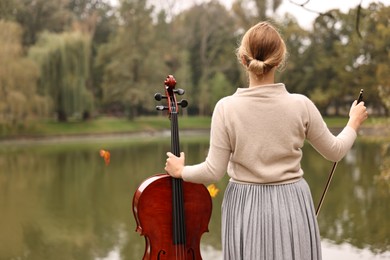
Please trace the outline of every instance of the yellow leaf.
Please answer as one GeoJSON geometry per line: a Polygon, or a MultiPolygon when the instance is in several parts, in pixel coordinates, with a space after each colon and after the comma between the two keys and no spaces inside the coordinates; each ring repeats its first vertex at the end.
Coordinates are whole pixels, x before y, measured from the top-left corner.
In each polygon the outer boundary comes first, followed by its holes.
{"type": "Polygon", "coordinates": [[[215,198],[219,191],[219,190],[214,184],[210,184],[207,188],[209,192],[211,197],[214,198],[215,198]]]}

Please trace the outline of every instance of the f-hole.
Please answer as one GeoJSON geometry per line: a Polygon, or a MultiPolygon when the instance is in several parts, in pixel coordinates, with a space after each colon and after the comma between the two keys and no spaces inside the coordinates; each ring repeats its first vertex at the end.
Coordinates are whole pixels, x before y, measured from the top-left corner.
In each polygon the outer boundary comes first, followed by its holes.
{"type": "Polygon", "coordinates": [[[163,259],[159,257],[162,255],[165,255],[167,253],[163,250],[160,250],[158,254],[157,259],[158,260],[163,259]]]}
{"type": "Polygon", "coordinates": [[[193,249],[191,248],[190,247],[187,251],[187,255],[190,255],[190,259],[196,260],[195,259],[195,254],[193,249]]]}

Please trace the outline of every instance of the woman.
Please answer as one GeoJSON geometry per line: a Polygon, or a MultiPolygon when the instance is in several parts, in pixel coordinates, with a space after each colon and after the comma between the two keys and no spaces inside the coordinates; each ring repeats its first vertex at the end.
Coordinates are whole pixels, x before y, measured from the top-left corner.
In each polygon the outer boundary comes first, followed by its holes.
{"type": "Polygon", "coordinates": [[[249,74],[249,88],[240,88],[232,95],[221,99],[215,107],[212,118],[209,152],[204,162],[193,166],[185,166],[184,152],[178,158],[169,152],[165,169],[171,176],[195,183],[212,183],[220,180],[227,170],[230,180],[225,192],[222,207],[222,242],[224,259],[239,260],[261,259],[280,260],[290,259],[303,260],[314,260],[321,259],[321,247],[319,231],[310,190],[303,176],[301,165],[303,141],[308,140],[313,147],[326,158],[332,161],[340,161],[352,146],[357,136],[357,130],[367,117],[367,112],[363,102],[352,104],[347,125],[337,137],[331,134],[314,104],[305,96],[298,94],[290,94],[282,83],[274,83],[275,70],[284,64],[286,53],[285,43],[273,26],[266,22],[261,22],[249,29],[245,34],[237,51],[237,57],[249,74]]]}

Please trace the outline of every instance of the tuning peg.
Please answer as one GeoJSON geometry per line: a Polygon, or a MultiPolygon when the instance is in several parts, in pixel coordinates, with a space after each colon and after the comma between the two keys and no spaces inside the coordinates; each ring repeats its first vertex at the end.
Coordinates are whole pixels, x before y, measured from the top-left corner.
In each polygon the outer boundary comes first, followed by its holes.
{"type": "Polygon", "coordinates": [[[159,105],[157,107],[156,105],[156,110],[161,111],[168,110],[168,107],[167,106],[159,105]]]}
{"type": "Polygon", "coordinates": [[[188,101],[184,99],[182,100],[179,102],[178,101],[178,105],[179,105],[183,108],[187,107],[188,105],[188,101]]]}
{"type": "Polygon", "coordinates": [[[155,100],[160,101],[163,99],[164,99],[168,98],[160,93],[156,93],[154,96],[155,100]]]}
{"type": "Polygon", "coordinates": [[[186,92],[182,89],[175,89],[173,90],[174,92],[175,93],[179,95],[182,95],[186,92]]]}

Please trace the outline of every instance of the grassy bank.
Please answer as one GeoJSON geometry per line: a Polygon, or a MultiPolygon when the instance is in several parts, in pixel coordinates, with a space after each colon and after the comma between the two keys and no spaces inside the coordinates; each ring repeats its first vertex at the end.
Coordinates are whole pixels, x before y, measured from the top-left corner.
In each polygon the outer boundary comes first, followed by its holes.
{"type": "MultiPolygon", "coordinates": [[[[98,118],[84,122],[77,121],[73,122],[62,123],[54,121],[43,121],[34,123],[20,129],[0,133],[0,139],[12,139],[20,137],[31,137],[56,136],[76,135],[95,134],[136,133],[134,132],[152,131],[150,132],[165,130],[170,128],[170,122],[167,116],[153,116],[151,117],[140,117],[132,121],[123,118],[105,117],[98,118]]],[[[207,129],[210,127],[211,117],[191,117],[179,116],[179,129],[207,129]]],[[[381,128],[390,126],[390,120],[387,118],[370,118],[364,123],[364,127],[371,128],[381,128]]],[[[339,128],[344,127],[347,121],[347,118],[331,117],[333,118],[324,118],[329,128],[339,128]]]]}
{"type": "MultiPolygon", "coordinates": [[[[27,126],[16,129],[10,129],[6,131],[0,132],[0,138],[5,139],[23,137],[63,136],[70,135],[101,134],[132,133],[147,131],[159,131],[171,128],[170,127],[170,121],[167,116],[155,116],[151,117],[140,117],[131,121],[125,118],[105,117],[101,117],[91,120],[83,122],[81,121],[60,122],[54,121],[43,121],[32,123],[27,126]]],[[[179,125],[180,129],[206,129],[210,127],[211,118],[207,117],[179,117],[179,125]]]]}

